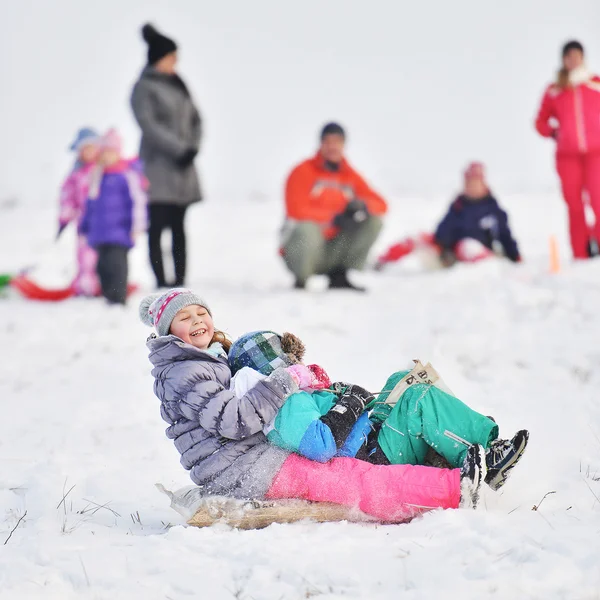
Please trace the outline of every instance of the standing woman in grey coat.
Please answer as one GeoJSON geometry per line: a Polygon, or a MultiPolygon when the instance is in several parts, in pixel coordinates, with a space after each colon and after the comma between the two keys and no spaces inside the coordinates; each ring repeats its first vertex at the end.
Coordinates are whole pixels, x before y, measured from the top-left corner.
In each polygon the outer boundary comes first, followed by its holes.
{"type": "Polygon", "coordinates": [[[163,230],[170,229],[172,234],[172,248],[175,276],[174,285],[178,287],[184,284],[186,268],[186,243],[184,225],[186,210],[189,205],[202,199],[198,177],[194,163],[199,147],[201,136],[201,118],[187,87],[176,71],[177,59],[177,44],[147,23],[142,29],[142,35],[148,46],[147,63],[134,87],[131,99],[132,109],[142,132],[140,154],[150,186],[149,191],[149,245],[150,261],[159,287],[167,287],[160,241],[163,230]]]}

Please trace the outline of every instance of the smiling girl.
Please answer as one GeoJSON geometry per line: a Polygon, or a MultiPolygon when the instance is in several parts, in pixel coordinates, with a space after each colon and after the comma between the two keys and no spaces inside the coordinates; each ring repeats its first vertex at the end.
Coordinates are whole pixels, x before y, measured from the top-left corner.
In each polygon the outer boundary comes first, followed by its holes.
{"type": "Polygon", "coordinates": [[[481,463],[481,446],[475,451],[466,471],[407,465],[374,465],[352,458],[335,458],[326,463],[312,461],[270,444],[263,432],[266,424],[271,423],[290,395],[313,384],[314,375],[308,367],[299,364],[278,368],[244,394],[237,395],[231,388],[232,375],[227,356],[231,343],[223,333],[215,328],[211,310],[205,301],[188,289],[179,288],[144,298],[140,305],[140,317],[144,323],[154,327],[156,331],[148,340],[155,393],[161,402],[161,416],[169,424],[166,433],[181,454],[181,463],[205,495],[216,495],[247,499],[273,499],[294,498],[335,503],[358,508],[382,521],[400,522],[433,508],[456,508],[460,505],[472,506],[474,492],[485,476],[485,464],[481,463]]]}

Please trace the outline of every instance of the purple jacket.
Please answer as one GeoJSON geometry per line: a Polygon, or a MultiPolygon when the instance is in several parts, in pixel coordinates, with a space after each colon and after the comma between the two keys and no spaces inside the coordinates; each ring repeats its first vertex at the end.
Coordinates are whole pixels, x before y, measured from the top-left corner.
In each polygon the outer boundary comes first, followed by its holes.
{"type": "Polygon", "coordinates": [[[94,248],[104,244],[112,244],[131,248],[134,244],[134,235],[145,230],[147,222],[147,200],[143,185],[142,175],[126,161],[122,161],[115,166],[102,172],[97,170],[91,174],[88,197],[84,214],[80,229],[87,238],[88,244],[94,248]]]}
{"type": "Polygon", "coordinates": [[[166,432],[181,455],[181,465],[191,472],[191,479],[209,495],[223,495],[244,498],[259,498],[264,496],[289,453],[268,443],[263,431],[265,424],[271,422],[289,395],[299,390],[286,369],[278,369],[240,398],[230,391],[231,373],[226,356],[215,356],[209,351],[199,350],[174,336],[150,337],[147,344],[150,351],[149,359],[153,365],[154,390],[161,402],[161,416],[169,425],[166,432]]]}

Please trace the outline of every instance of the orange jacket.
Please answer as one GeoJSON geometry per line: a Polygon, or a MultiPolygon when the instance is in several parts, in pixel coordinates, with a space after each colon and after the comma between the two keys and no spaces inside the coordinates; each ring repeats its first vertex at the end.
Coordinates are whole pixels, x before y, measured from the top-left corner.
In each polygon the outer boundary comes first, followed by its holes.
{"type": "MultiPolygon", "coordinates": [[[[335,216],[343,211],[350,200],[357,199],[365,202],[370,213],[374,215],[384,215],[387,210],[387,205],[384,199],[369,187],[365,180],[343,159],[338,172],[331,172],[325,168],[324,159],[318,154],[313,158],[305,161],[293,169],[287,180],[285,193],[287,218],[296,220],[313,221],[327,226],[331,224],[335,216]]],[[[337,231],[333,228],[326,231],[330,235],[337,231]]]]}

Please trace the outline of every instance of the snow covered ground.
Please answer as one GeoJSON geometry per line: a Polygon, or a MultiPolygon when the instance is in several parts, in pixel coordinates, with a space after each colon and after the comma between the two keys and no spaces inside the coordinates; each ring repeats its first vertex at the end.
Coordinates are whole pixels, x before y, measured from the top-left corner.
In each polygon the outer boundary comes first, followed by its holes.
{"type": "MultiPolygon", "coordinates": [[[[250,532],[188,529],[153,485],[158,481],[173,489],[190,483],[171,444],[164,436],[143,342],[150,331],[137,321],[137,296],[126,309],[108,309],[101,301],[77,299],[57,304],[33,304],[11,294],[0,300],[2,345],[0,388],[3,416],[0,422],[0,544],[27,512],[5,547],[0,545],[0,599],[179,599],[192,598],[263,600],[318,598],[526,598],[584,600],[600,598],[600,348],[599,344],[600,262],[572,265],[565,260],[560,275],[547,273],[547,237],[556,233],[565,259],[567,255],[563,207],[557,196],[519,196],[504,197],[527,262],[519,266],[501,262],[458,267],[449,272],[420,273],[410,264],[359,276],[371,289],[367,296],[322,292],[323,282],[315,279],[311,291],[302,295],[289,290],[290,279],[275,253],[281,209],[278,201],[232,204],[211,202],[190,212],[190,285],[209,301],[218,325],[234,336],[260,326],[295,332],[307,343],[309,358],[324,365],[335,379],[351,379],[375,390],[381,387],[388,373],[415,357],[431,360],[457,395],[498,420],[503,435],[522,427],[531,429],[531,447],[501,493],[487,491],[480,510],[435,512],[402,526],[300,523],[250,532]],[[549,491],[539,510],[532,510],[549,491]]],[[[37,263],[36,276],[44,283],[68,282],[73,238],[53,244],[54,209],[33,212],[18,204],[1,208],[0,271],[37,263]]],[[[445,207],[447,198],[396,199],[379,250],[404,233],[430,228],[445,207]]],[[[131,257],[133,278],[148,287],[151,281],[142,241],[131,257]]]]}

